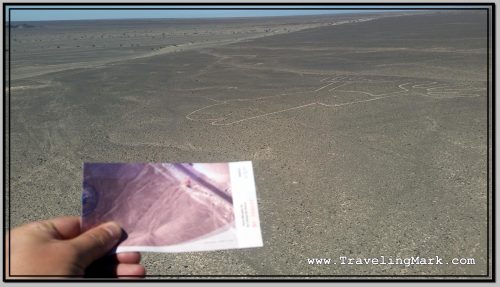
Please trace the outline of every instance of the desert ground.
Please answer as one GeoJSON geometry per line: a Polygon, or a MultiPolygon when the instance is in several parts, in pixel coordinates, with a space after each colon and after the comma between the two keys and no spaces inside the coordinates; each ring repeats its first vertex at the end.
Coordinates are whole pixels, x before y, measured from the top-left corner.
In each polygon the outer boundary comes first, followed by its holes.
{"type": "Polygon", "coordinates": [[[31,221],[65,215],[81,215],[82,162],[216,162],[249,160],[253,161],[264,247],[251,249],[171,254],[143,253],[143,263],[150,275],[316,276],[427,275],[439,277],[452,275],[491,276],[491,253],[488,244],[489,197],[488,168],[489,99],[488,90],[488,24],[486,11],[472,10],[272,18],[209,20],[137,20],[38,22],[10,27],[10,86],[5,89],[9,97],[10,129],[5,132],[9,142],[10,220],[13,227],[31,221]],[[310,265],[307,258],[330,258],[338,261],[341,255],[354,258],[393,257],[442,257],[446,263],[454,258],[475,258],[474,265],[340,265],[310,265]]]}

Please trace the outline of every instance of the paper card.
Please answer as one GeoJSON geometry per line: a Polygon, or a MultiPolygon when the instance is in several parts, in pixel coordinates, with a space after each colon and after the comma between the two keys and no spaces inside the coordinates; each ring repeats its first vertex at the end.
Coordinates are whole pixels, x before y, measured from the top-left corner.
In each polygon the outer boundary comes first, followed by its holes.
{"type": "Polygon", "coordinates": [[[125,232],[126,238],[118,245],[116,252],[138,251],[163,252],[178,252],[201,251],[255,247],[263,246],[260,226],[252,164],[249,160],[244,162],[210,163],[84,163],[84,170],[82,204],[82,229],[87,230],[104,222],[112,220],[118,222],[125,232]]]}

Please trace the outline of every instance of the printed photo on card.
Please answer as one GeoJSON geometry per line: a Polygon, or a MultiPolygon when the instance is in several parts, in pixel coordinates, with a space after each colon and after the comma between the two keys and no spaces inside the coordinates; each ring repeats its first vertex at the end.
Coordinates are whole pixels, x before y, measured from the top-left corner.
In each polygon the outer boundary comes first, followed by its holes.
{"type": "Polygon", "coordinates": [[[110,220],[118,222],[124,231],[124,237],[115,252],[143,251],[158,252],[178,252],[203,251],[240,248],[259,247],[263,245],[260,227],[254,178],[251,161],[222,163],[83,163],[82,219],[82,229],[86,230],[110,220]]]}

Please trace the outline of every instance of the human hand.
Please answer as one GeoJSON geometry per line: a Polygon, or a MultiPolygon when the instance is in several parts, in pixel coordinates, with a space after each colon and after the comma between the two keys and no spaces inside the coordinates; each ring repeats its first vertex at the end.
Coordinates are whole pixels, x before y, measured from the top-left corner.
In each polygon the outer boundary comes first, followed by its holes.
{"type": "Polygon", "coordinates": [[[30,223],[16,228],[10,231],[10,241],[7,237],[7,254],[6,259],[11,261],[6,264],[6,274],[13,276],[31,276],[35,275],[65,277],[83,276],[90,277],[144,277],[145,269],[140,263],[140,253],[135,252],[114,254],[105,256],[120,240],[123,231],[116,223],[108,222],[82,233],[80,227],[80,217],[60,217],[49,220],[30,223]]]}

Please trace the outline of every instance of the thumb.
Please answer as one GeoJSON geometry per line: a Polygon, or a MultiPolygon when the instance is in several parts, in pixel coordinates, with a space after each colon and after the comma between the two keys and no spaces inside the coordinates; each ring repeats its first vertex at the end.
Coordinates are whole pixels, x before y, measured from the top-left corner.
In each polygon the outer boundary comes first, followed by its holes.
{"type": "Polygon", "coordinates": [[[75,238],[71,239],[72,244],[76,247],[82,265],[86,267],[96,260],[104,256],[118,243],[121,237],[122,231],[119,225],[114,222],[107,222],[109,223],[102,224],[83,233],[75,238]]]}

